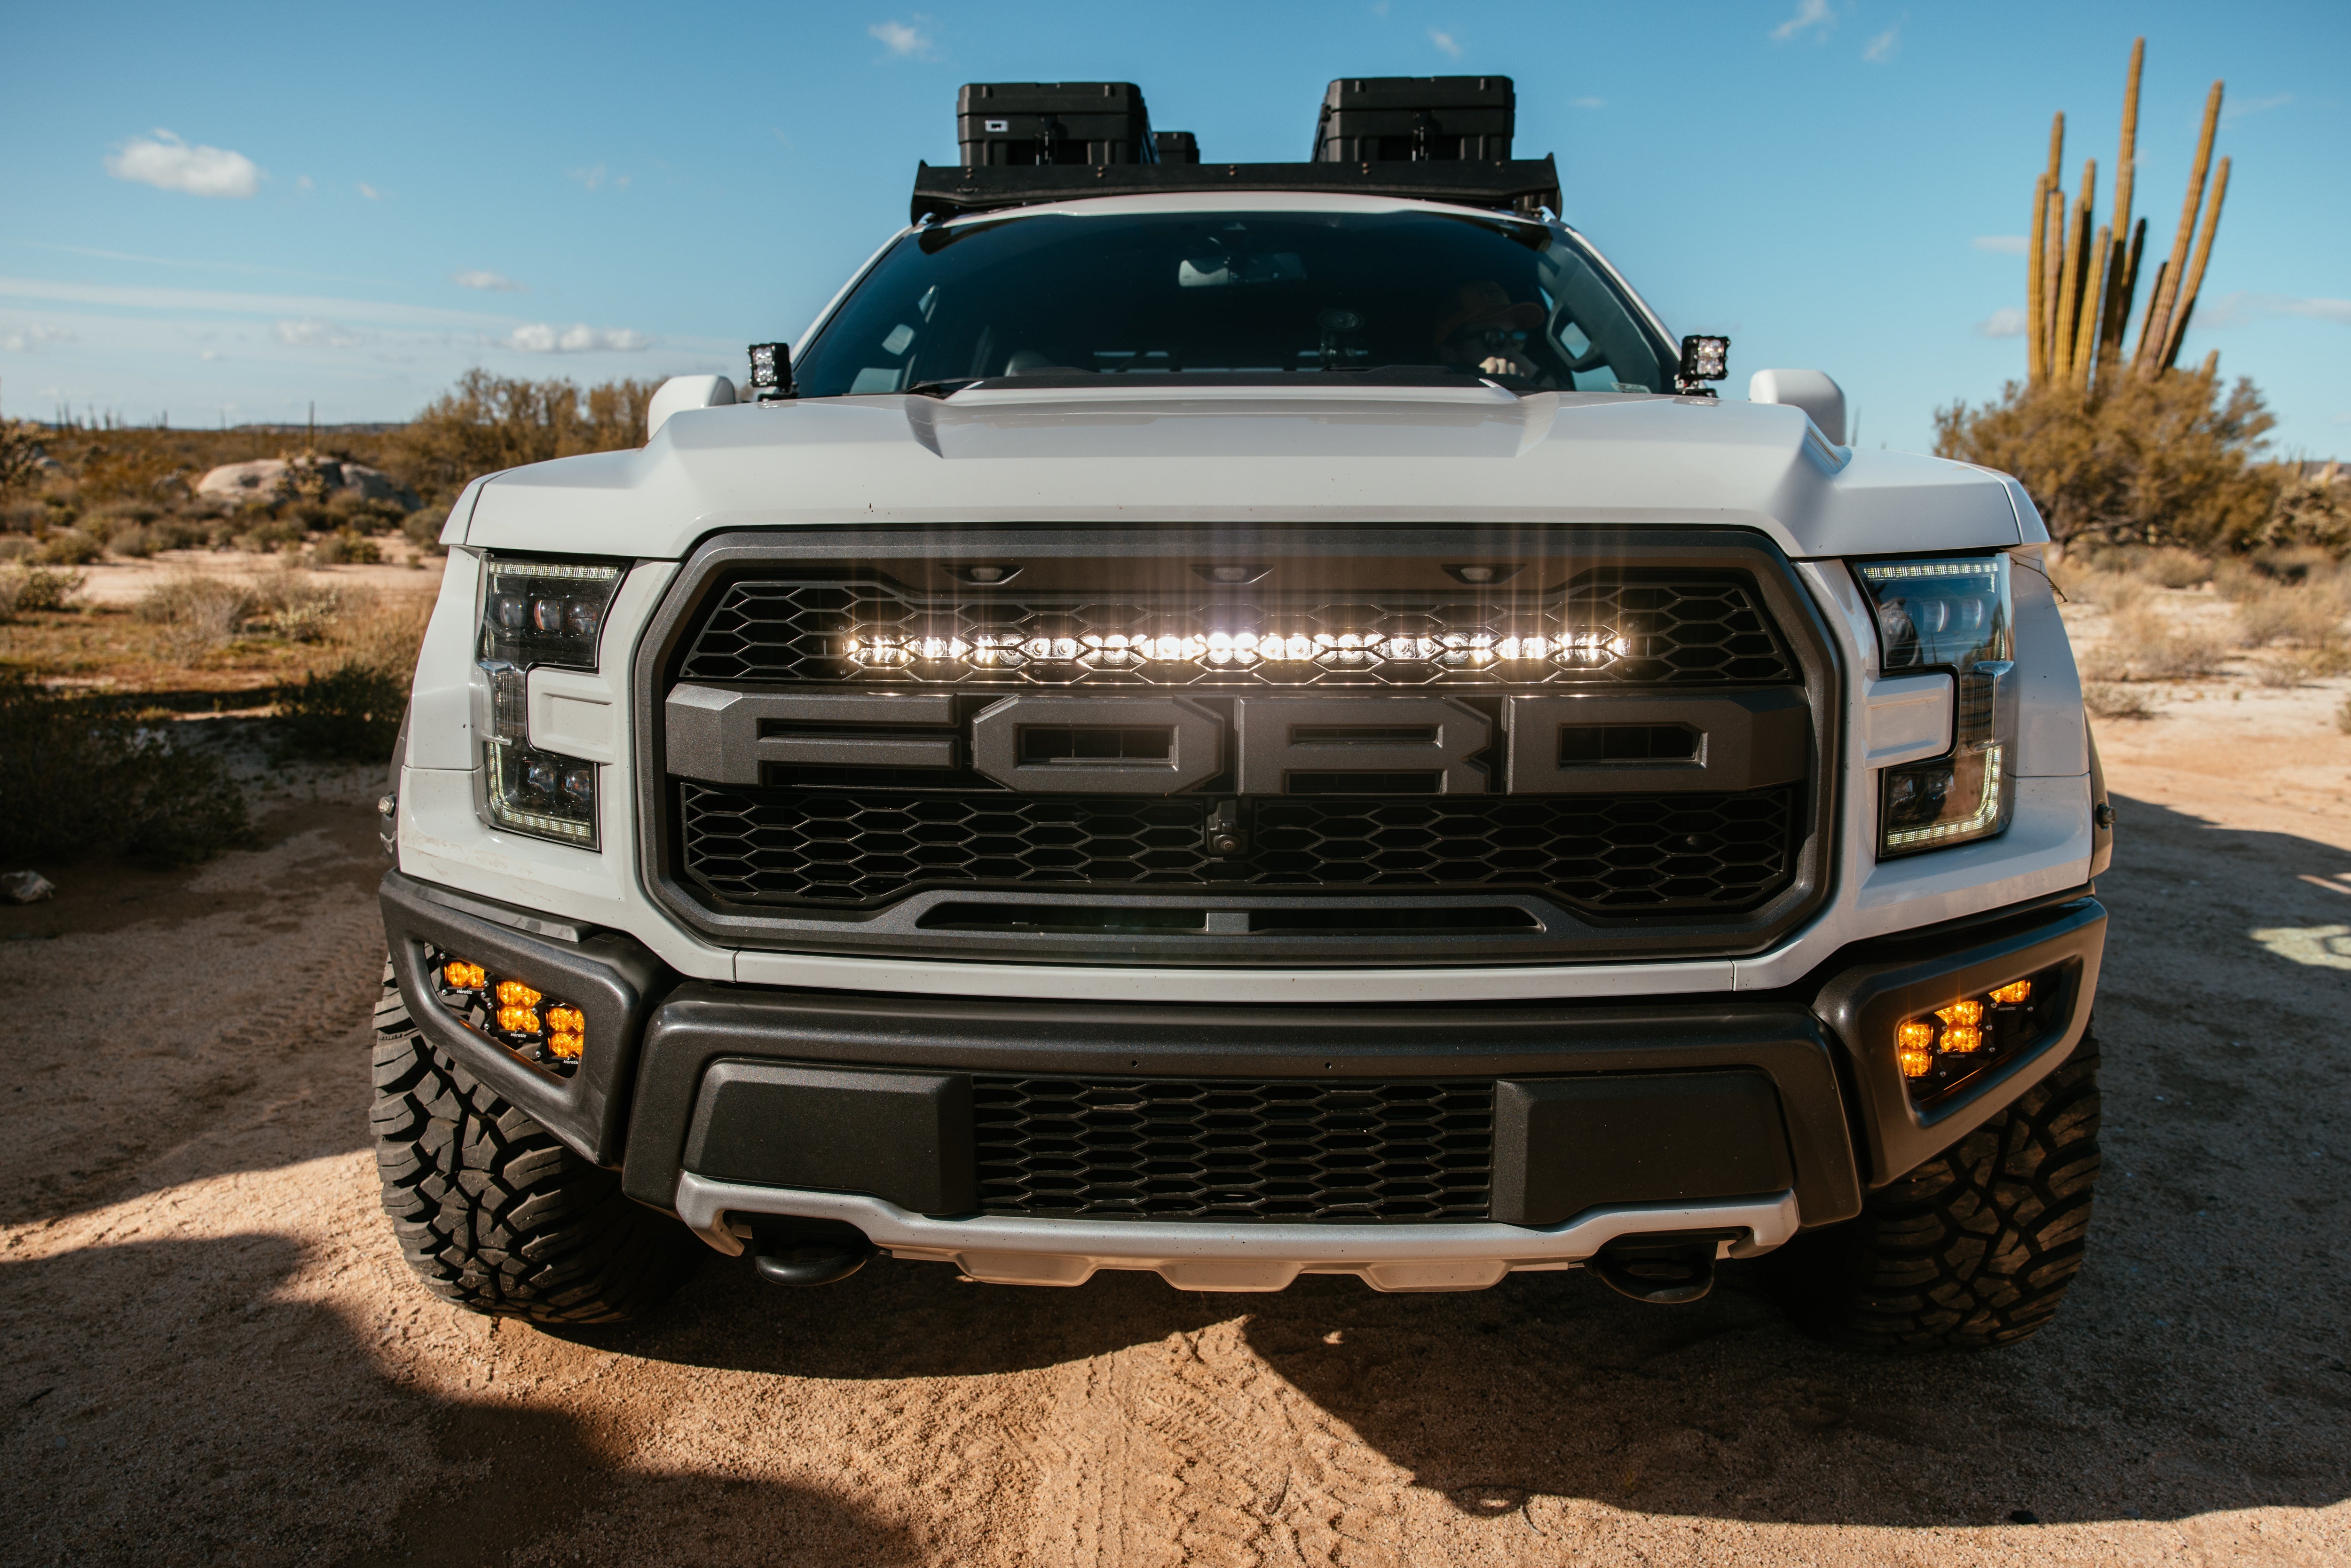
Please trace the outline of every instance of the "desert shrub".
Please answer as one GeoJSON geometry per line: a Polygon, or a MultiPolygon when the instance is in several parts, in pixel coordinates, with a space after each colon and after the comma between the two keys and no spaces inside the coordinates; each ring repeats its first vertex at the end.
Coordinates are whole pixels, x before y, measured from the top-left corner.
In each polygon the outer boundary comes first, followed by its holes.
{"type": "Polygon", "coordinates": [[[477,368],[465,373],[454,389],[423,409],[412,423],[386,436],[384,466],[425,497],[446,501],[472,478],[486,473],[563,455],[638,446],[643,443],[645,408],[659,382],[620,380],[582,392],[574,382],[560,379],[536,382],[495,375],[477,368]]]}
{"type": "Polygon", "coordinates": [[[2286,655],[2249,661],[2248,665],[2253,679],[2259,686],[2276,689],[2298,686],[2310,671],[2304,661],[2300,657],[2286,655]]]}
{"type": "Polygon", "coordinates": [[[255,553],[270,553],[301,545],[308,535],[300,522],[288,518],[270,518],[235,535],[235,548],[255,553]]]}
{"type": "Polygon", "coordinates": [[[2087,650],[2080,662],[2085,677],[2095,682],[2192,680],[2219,673],[2227,655],[2219,642],[2199,631],[2174,627],[2163,615],[2148,607],[2115,614],[2106,639],[2087,650]]]}
{"type": "Polygon", "coordinates": [[[2338,731],[2351,736],[2351,698],[2347,698],[2335,709],[2335,718],[2338,731]]]}
{"type": "Polygon", "coordinates": [[[2132,565],[2135,573],[2166,589],[2183,590],[2196,587],[2210,580],[2213,574],[2212,565],[2203,557],[2192,551],[2174,547],[2165,547],[2148,550],[2135,551],[2132,565]]]}
{"type": "Polygon", "coordinates": [[[2283,640],[2312,651],[2331,646],[2342,639],[2347,606],[2343,596],[2330,584],[2304,583],[2251,593],[2238,601],[2235,614],[2235,635],[2239,646],[2255,650],[2283,640]]]}
{"type": "Polygon", "coordinates": [[[2148,581],[2141,577],[2095,565],[2081,566],[2068,560],[2056,563],[2052,577],[2069,601],[2095,605],[2117,614],[2137,608],[2148,599],[2154,590],[2148,581]]]}
{"type": "Polygon", "coordinates": [[[204,520],[165,518],[149,526],[147,530],[156,551],[203,548],[211,542],[211,528],[204,520]]]}
{"type": "Polygon", "coordinates": [[[22,560],[32,555],[37,547],[35,541],[28,536],[15,534],[0,534],[0,560],[14,561],[22,560]]]}
{"type": "Polygon", "coordinates": [[[2110,682],[2091,682],[2084,686],[2084,706],[2093,716],[2113,719],[2148,719],[2157,716],[2158,708],[2143,689],[2110,682]]]}
{"type": "Polygon", "coordinates": [[[336,493],[328,501],[328,510],[338,529],[353,529],[363,534],[378,532],[401,526],[410,514],[399,503],[387,499],[364,497],[352,489],[336,493]]]}
{"type": "Polygon", "coordinates": [[[163,864],[193,864],[241,841],[249,832],[246,802],[228,768],[218,756],[187,742],[176,726],[141,727],[119,699],[56,694],[12,670],[0,669],[0,861],[21,862],[114,850],[163,864]]]}
{"type": "Polygon", "coordinates": [[[67,566],[85,565],[99,560],[105,552],[103,543],[94,535],[75,528],[54,533],[42,541],[33,558],[43,564],[67,566]]]}
{"type": "Polygon", "coordinates": [[[358,599],[336,628],[335,640],[353,657],[400,675],[404,684],[413,673],[433,609],[432,597],[419,593],[378,598],[371,596],[358,599]]]}
{"type": "Polygon", "coordinates": [[[309,557],[312,565],[321,567],[350,564],[377,564],[382,560],[381,550],[375,541],[347,527],[319,540],[310,547],[309,557]]]}
{"type": "Polygon", "coordinates": [[[2351,549],[2351,481],[2346,481],[2338,465],[2329,463],[2314,474],[2302,473],[2300,465],[2280,465],[2294,471],[2283,474],[2271,516],[2258,536],[2258,542],[2266,546],[2301,546],[2319,548],[2337,556],[2351,549]]]}
{"type": "Polygon", "coordinates": [[[247,587],[226,579],[192,570],[175,572],[150,588],[134,605],[134,613],[141,620],[162,627],[165,649],[178,664],[192,665],[226,643],[256,610],[255,596],[247,587]]]}
{"type": "Polygon", "coordinates": [[[152,556],[157,548],[155,534],[149,528],[133,523],[117,528],[107,540],[107,549],[110,554],[129,559],[145,559],[152,556]]]}
{"type": "Polygon", "coordinates": [[[26,566],[0,574],[0,615],[26,612],[56,611],[68,608],[87,583],[87,573],[26,566]]]}
{"type": "Polygon", "coordinates": [[[275,694],[278,715],[276,747],[281,756],[358,761],[380,761],[392,755],[411,684],[406,672],[396,673],[370,658],[354,654],[324,673],[311,672],[299,682],[281,685],[275,694]]]}
{"type": "Polygon", "coordinates": [[[408,543],[421,551],[437,555],[445,554],[445,548],[440,541],[440,535],[447,521],[446,508],[428,507],[408,516],[402,524],[402,531],[408,543]]]}
{"type": "Polygon", "coordinates": [[[9,502],[0,507],[0,532],[11,535],[31,535],[47,525],[47,509],[37,501],[22,500],[9,502]]]}
{"type": "Polygon", "coordinates": [[[2275,421],[2248,380],[2224,391],[2214,361],[2199,371],[2177,371],[2150,382],[2129,374],[2104,380],[2095,391],[2058,383],[2035,389],[2011,382],[1999,400],[1976,408],[1961,403],[1938,411],[1937,453],[2014,474],[2032,496],[2056,542],[2069,550],[2079,541],[2231,547],[2259,538],[2273,515],[2283,479],[2273,465],[2255,462],[2275,421]]]}

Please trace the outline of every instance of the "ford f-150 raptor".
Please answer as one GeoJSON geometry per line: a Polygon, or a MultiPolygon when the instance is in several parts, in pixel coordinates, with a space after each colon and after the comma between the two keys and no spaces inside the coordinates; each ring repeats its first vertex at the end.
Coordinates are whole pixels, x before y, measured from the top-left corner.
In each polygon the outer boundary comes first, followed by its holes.
{"type": "Polygon", "coordinates": [[[2005,1343],[2042,1325],[2079,1266],[2098,1158],[2093,1005],[2111,821],[2032,500],[2012,478],[1966,465],[1847,446],[1843,393],[1816,371],[1759,371],[1744,402],[1719,399],[1728,340],[1676,337],[1562,211],[1553,162],[1510,158],[1506,79],[1334,82],[1309,162],[1201,164],[1187,133],[1155,133],[1127,84],[998,84],[964,89],[961,162],[917,172],[913,214],[794,342],[757,345],[744,387],[711,375],[665,383],[643,448],[548,461],[475,480],[461,496],[384,812],[388,946],[373,1118],[386,1203],[407,1258],[436,1293],[473,1310],[577,1322],[653,1305],[707,1248],[791,1285],[830,1283],[877,1255],[947,1263],[980,1281],[1078,1286],[1101,1269],[1152,1270],[1184,1290],[1278,1291],[1301,1273],[1352,1273],[1377,1291],[1471,1291],[1516,1271],[1585,1268],[1627,1295],[1670,1303],[1704,1295],[1721,1259],[1758,1259],[1800,1323],[1844,1343],[1896,1348],[2005,1343]]]}

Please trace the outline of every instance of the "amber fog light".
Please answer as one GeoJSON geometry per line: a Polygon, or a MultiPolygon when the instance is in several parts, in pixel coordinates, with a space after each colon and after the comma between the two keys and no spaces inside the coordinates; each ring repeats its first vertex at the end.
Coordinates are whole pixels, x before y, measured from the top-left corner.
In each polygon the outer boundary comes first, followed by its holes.
{"type": "Polygon", "coordinates": [[[1895,1029],[1893,1044],[1897,1069],[1905,1079],[1914,1103],[1924,1104],[1946,1095],[1968,1081],[2008,1061],[2035,1044],[2064,1021],[2058,1009],[2064,988],[2052,983],[2055,971],[2049,971],[1981,993],[1958,998],[1928,1012],[1902,1020],[1895,1029]]]}
{"type": "Polygon", "coordinates": [[[566,1077],[574,1072],[584,1051],[585,1019],[582,1009],[548,995],[523,979],[501,975],[479,964],[430,946],[426,948],[427,968],[435,998],[445,1012],[531,1063],[566,1077]]]}

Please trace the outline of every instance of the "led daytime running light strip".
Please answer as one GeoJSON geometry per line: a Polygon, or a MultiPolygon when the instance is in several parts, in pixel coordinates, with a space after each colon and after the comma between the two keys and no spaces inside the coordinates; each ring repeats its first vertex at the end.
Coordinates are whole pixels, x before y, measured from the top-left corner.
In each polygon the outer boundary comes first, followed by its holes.
{"type": "Polygon", "coordinates": [[[1885,840],[1887,849],[1905,848],[1981,831],[1998,817],[2001,808],[2003,747],[1993,744],[1983,750],[1983,781],[1979,805],[1967,818],[1915,829],[1889,831],[1885,840]]]}
{"type": "Polygon", "coordinates": [[[960,662],[988,668],[1017,668],[1030,663],[1082,664],[1093,668],[1133,668],[1147,663],[1200,663],[1240,669],[1264,663],[1315,663],[1332,668],[1366,668],[1380,663],[1433,664],[1451,667],[1473,667],[1508,662],[1549,661],[1575,667],[1598,667],[1630,653],[1628,639],[1603,632],[1581,635],[1498,636],[1488,632],[1436,635],[1220,632],[1201,636],[1098,634],[1056,637],[981,632],[967,639],[874,632],[853,634],[843,648],[848,659],[868,667],[896,667],[921,662],[960,662]]]}
{"type": "Polygon", "coordinates": [[[1873,580],[1959,577],[1996,577],[1999,570],[1998,559],[1879,563],[1865,565],[1861,569],[1865,576],[1873,580]]]}

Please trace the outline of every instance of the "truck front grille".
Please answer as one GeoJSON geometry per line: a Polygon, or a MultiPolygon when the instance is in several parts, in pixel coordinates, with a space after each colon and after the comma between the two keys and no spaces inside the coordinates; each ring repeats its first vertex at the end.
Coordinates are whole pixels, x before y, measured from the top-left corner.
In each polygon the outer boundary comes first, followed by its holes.
{"type": "Polygon", "coordinates": [[[1733,794],[1433,797],[1322,796],[1246,798],[1238,802],[1244,852],[1218,857],[1207,848],[1213,800],[1198,797],[1034,796],[1004,790],[734,789],[688,781],[680,784],[682,869],[725,900],[748,904],[875,905],[923,888],[1081,886],[1106,890],[1279,889],[1527,890],[1593,913],[1730,912],[1750,907],[1782,888],[1791,874],[1802,791],[1792,785],[1733,794]]]}
{"type": "Polygon", "coordinates": [[[1490,1203],[1494,1088],[1490,1080],[1392,1083],[1116,1080],[980,1076],[974,1078],[979,1199],[982,1211],[1061,1218],[1292,1221],[1463,1221],[1487,1218],[1490,1203]]]}

